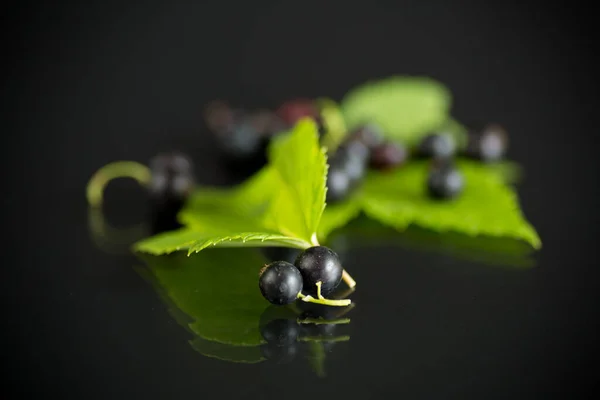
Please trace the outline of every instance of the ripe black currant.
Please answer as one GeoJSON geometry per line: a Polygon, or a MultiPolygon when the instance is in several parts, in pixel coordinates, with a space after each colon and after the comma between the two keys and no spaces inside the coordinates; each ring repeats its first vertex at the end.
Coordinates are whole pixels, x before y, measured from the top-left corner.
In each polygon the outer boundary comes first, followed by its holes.
{"type": "Polygon", "coordinates": [[[259,285],[262,295],[271,303],[277,305],[284,305],[292,303],[297,299],[298,294],[302,291],[303,283],[303,278],[299,271],[293,264],[283,261],[276,261],[269,264],[262,270],[259,277],[259,285]]]}
{"type": "Polygon", "coordinates": [[[148,190],[150,199],[152,227],[153,234],[154,233],[175,229],[180,227],[176,217],[194,186],[194,180],[193,165],[190,159],[186,155],[176,152],[158,154],[150,162],[151,179],[148,190]]]}
{"type": "Polygon", "coordinates": [[[508,136],[504,128],[497,124],[488,124],[481,129],[469,132],[467,145],[464,154],[468,157],[480,160],[486,162],[493,162],[502,159],[506,152],[508,145],[508,136]]]}
{"type": "Polygon", "coordinates": [[[455,144],[452,138],[446,134],[438,133],[425,136],[418,145],[416,151],[416,155],[420,157],[433,158],[449,158],[453,156],[455,152],[455,144]]]}
{"type": "Polygon", "coordinates": [[[330,166],[327,177],[327,182],[326,203],[332,204],[340,201],[346,198],[351,191],[352,187],[351,179],[345,169],[337,166],[330,166]]]}
{"type": "Polygon", "coordinates": [[[439,199],[448,199],[453,198],[462,192],[464,185],[464,181],[463,176],[460,171],[453,166],[452,163],[444,162],[440,163],[434,163],[429,173],[427,184],[429,194],[432,198],[439,199]]]}
{"type": "Polygon", "coordinates": [[[369,149],[373,149],[378,146],[384,142],[382,129],[377,124],[373,123],[368,123],[359,126],[352,131],[351,131],[349,136],[350,140],[355,140],[361,143],[369,149]]]}
{"type": "Polygon", "coordinates": [[[370,166],[379,170],[388,170],[400,166],[406,161],[408,156],[406,148],[403,146],[390,141],[387,141],[377,146],[371,151],[370,166]]]}
{"type": "Polygon", "coordinates": [[[299,254],[294,264],[300,272],[303,279],[303,290],[314,297],[317,295],[317,282],[321,282],[321,294],[324,296],[332,292],[339,284],[342,278],[343,268],[337,254],[327,247],[321,246],[315,246],[307,249],[299,254]]]}
{"type": "Polygon", "coordinates": [[[285,102],[278,108],[276,112],[279,118],[288,126],[293,126],[302,118],[306,117],[317,118],[319,115],[318,107],[311,99],[299,98],[285,102]]]}
{"type": "Polygon", "coordinates": [[[194,186],[194,180],[193,165],[190,159],[186,155],[176,152],[158,154],[150,161],[151,181],[149,187],[150,195],[155,198],[186,198],[194,186]]]}

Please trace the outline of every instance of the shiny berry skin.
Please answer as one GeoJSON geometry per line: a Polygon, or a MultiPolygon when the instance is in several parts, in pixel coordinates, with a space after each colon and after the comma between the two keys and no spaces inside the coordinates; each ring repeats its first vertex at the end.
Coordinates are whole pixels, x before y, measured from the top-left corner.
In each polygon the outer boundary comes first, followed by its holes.
{"type": "Polygon", "coordinates": [[[464,187],[464,179],[462,173],[450,163],[442,163],[434,166],[429,173],[427,181],[427,187],[430,197],[437,199],[450,199],[459,195],[462,191],[464,187]]]}
{"type": "Polygon", "coordinates": [[[351,140],[355,140],[364,145],[369,149],[372,149],[382,144],[384,140],[383,132],[379,125],[373,123],[369,123],[360,126],[355,129],[351,131],[349,136],[351,140]]]}
{"type": "Polygon", "coordinates": [[[417,146],[416,155],[420,157],[431,158],[451,158],[455,153],[455,145],[453,139],[449,136],[445,134],[431,134],[424,137],[417,146]]]}
{"type": "Polygon", "coordinates": [[[299,254],[294,264],[300,272],[303,278],[303,288],[304,292],[313,296],[317,296],[317,288],[316,283],[321,281],[321,294],[325,296],[333,291],[339,284],[342,278],[343,268],[337,254],[327,247],[321,246],[316,246],[307,249],[299,254]]]}
{"type": "Polygon", "coordinates": [[[357,154],[347,147],[340,147],[330,159],[330,167],[334,169],[340,169],[346,172],[350,180],[350,184],[353,186],[360,182],[365,175],[367,159],[361,155],[357,154]]]}
{"type": "Polygon", "coordinates": [[[382,170],[387,170],[395,168],[403,164],[408,159],[408,153],[405,147],[390,141],[387,141],[377,146],[371,151],[370,166],[375,169],[382,170]]]}
{"type": "Polygon", "coordinates": [[[283,261],[276,261],[269,264],[261,271],[259,279],[259,285],[262,295],[271,303],[277,305],[285,305],[294,302],[297,298],[298,294],[302,291],[303,283],[303,278],[298,269],[293,264],[283,261]]]}
{"type": "Polygon", "coordinates": [[[474,132],[470,132],[468,139],[467,146],[464,152],[465,156],[486,162],[492,162],[501,160],[505,155],[508,145],[508,136],[505,130],[500,125],[494,124],[488,124],[481,130],[474,132]]]}
{"type": "Polygon", "coordinates": [[[261,328],[261,335],[267,342],[279,345],[288,345],[296,342],[299,335],[300,329],[296,320],[294,319],[286,319],[281,318],[277,319],[274,319],[270,321],[261,328]]]}
{"type": "Polygon", "coordinates": [[[150,161],[151,181],[149,187],[151,196],[185,198],[194,187],[194,182],[193,165],[190,159],[186,155],[176,152],[158,154],[150,161]]]}
{"type": "Polygon", "coordinates": [[[344,200],[349,195],[352,190],[352,183],[350,177],[343,167],[330,166],[327,177],[327,182],[326,203],[331,204],[344,200]]]}
{"type": "Polygon", "coordinates": [[[150,160],[149,164],[151,173],[151,180],[148,189],[150,200],[151,220],[153,233],[157,233],[174,229],[181,227],[176,217],[188,196],[194,187],[194,178],[193,165],[188,156],[178,152],[171,152],[159,154],[150,160]]]}

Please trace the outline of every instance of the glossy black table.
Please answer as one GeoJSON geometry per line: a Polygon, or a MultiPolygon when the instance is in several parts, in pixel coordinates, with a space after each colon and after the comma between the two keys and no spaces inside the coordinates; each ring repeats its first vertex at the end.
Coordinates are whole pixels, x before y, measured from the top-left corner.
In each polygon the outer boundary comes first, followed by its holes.
{"type": "MultiPolygon", "coordinates": [[[[598,105],[585,22],[559,5],[547,9],[535,4],[484,4],[480,2],[373,2],[341,7],[320,2],[253,2],[246,4],[207,1],[194,5],[167,3],[138,6],[113,2],[92,2],[72,7],[19,3],[5,27],[9,54],[2,94],[5,135],[2,144],[2,225],[6,234],[3,288],[4,390],[9,398],[32,398],[53,394],[69,399],[312,398],[521,398],[526,399],[585,398],[598,381],[598,291],[600,287],[596,248],[598,229],[598,163],[591,120],[598,105]],[[242,179],[221,166],[211,138],[201,128],[201,107],[208,101],[219,97],[247,107],[273,107],[290,96],[329,96],[338,100],[348,88],[367,79],[398,73],[429,75],[447,84],[455,96],[454,114],[459,120],[501,121],[511,131],[511,158],[523,164],[526,174],[518,190],[525,215],[537,227],[545,247],[529,257],[505,257],[476,250],[461,237],[438,237],[416,230],[369,241],[339,238],[346,265],[359,284],[352,298],[356,304],[338,335],[349,338],[316,352],[305,345],[287,365],[273,362],[235,363],[204,356],[190,344],[194,338],[145,274],[141,260],[120,247],[107,250],[92,239],[84,193],[86,181],[99,166],[121,158],[145,162],[158,151],[179,147],[195,157],[199,181],[205,184],[229,184],[242,179]]],[[[133,227],[145,218],[143,191],[130,181],[114,181],[107,190],[105,216],[111,227],[133,227]]]]}

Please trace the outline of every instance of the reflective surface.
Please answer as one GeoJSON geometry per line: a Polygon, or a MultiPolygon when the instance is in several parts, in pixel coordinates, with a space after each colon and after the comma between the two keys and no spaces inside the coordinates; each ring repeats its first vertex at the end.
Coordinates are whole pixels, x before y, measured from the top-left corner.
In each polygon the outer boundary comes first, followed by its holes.
{"type": "MultiPolygon", "coordinates": [[[[192,5],[162,4],[139,6],[94,1],[71,8],[51,5],[20,8],[14,15],[6,86],[2,90],[7,133],[2,148],[3,177],[2,220],[5,231],[3,295],[6,392],[19,399],[55,394],[67,399],[314,398],[580,398],[597,383],[599,270],[596,255],[598,228],[598,157],[592,145],[597,129],[588,121],[597,108],[586,38],[570,13],[530,5],[433,2],[347,4],[343,19],[337,6],[320,2],[248,2],[241,5],[211,1],[192,5]],[[509,156],[524,166],[524,182],[518,187],[524,213],[538,230],[545,247],[532,255],[518,243],[435,235],[416,229],[392,236],[378,227],[357,223],[331,239],[358,285],[351,297],[356,306],[338,319],[345,323],[306,327],[299,322],[298,313],[273,318],[250,285],[233,294],[192,268],[192,276],[145,262],[127,251],[129,238],[146,232],[147,210],[143,190],[131,181],[114,181],[106,191],[105,220],[95,218],[103,234],[92,237],[84,194],[86,181],[98,167],[120,158],[146,162],[160,150],[181,149],[193,156],[199,181],[206,184],[230,184],[250,174],[250,166],[239,172],[222,164],[201,122],[201,106],[218,97],[249,107],[273,107],[290,96],[330,96],[338,100],[349,87],[367,79],[399,72],[430,75],[449,85],[455,97],[454,113],[459,120],[498,121],[507,127],[511,138],[509,156]],[[311,21],[311,29],[289,29],[293,12],[302,21],[311,21]],[[262,334],[283,340],[285,344],[271,347],[262,334]],[[234,346],[215,339],[240,340],[247,346],[234,346]],[[268,322],[277,321],[269,334],[260,331],[268,322]],[[117,240],[106,231],[125,235],[117,240]]],[[[235,266],[235,253],[214,253],[214,269],[223,264],[235,266]]],[[[262,263],[266,254],[257,251],[245,256],[252,265],[262,263]]]]}

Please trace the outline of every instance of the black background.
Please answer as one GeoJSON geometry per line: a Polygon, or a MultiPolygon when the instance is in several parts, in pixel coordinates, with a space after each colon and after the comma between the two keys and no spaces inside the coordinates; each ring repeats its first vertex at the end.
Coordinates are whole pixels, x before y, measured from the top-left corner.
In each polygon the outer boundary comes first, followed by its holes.
{"type": "MultiPolygon", "coordinates": [[[[600,288],[596,246],[599,223],[597,129],[593,122],[598,105],[592,26],[586,11],[570,3],[455,1],[398,1],[340,2],[306,1],[124,2],[92,1],[71,5],[18,2],[3,10],[2,157],[2,225],[6,234],[2,279],[5,398],[57,394],[65,398],[304,398],[310,397],[412,398],[583,398],[598,383],[597,294],[600,288]],[[359,282],[349,341],[328,355],[328,377],[320,380],[300,361],[285,367],[262,364],[254,366],[232,364],[203,357],[188,347],[189,334],[173,321],[151,287],[131,268],[138,262],[131,256],[105,254],[93,245],[87,233],[84,187],[91,174],[105,163],[123,158],[145,162],[158,151],[179,146],[195,156],[201,183],[226,184],[231,178],[217,166],[211,140],[202,129],[201,106],[217,97],[248,107],[273,107],[290,96],[327,96],[339,100],[349,88],[366,80],[398,73],[430,76],[447,84],[454,96],[453,114],[460,120],[499,121],[511,131],[511,158],[523,163],[527,176],[519,191],[524,213],[539,231],[544,245],[534,269],[524,270],[491,267],[434,254],[388,247],[354,252],[348,267],[359,282]]],[[[107,211],[115,224],[130,224],[143,218],[141,189],[120,180],[107,189],[107,211]]]]}

